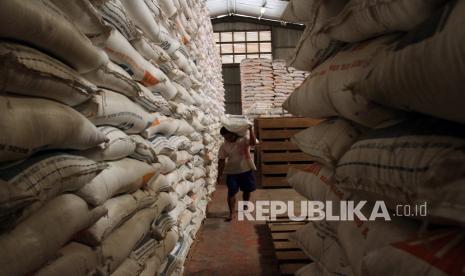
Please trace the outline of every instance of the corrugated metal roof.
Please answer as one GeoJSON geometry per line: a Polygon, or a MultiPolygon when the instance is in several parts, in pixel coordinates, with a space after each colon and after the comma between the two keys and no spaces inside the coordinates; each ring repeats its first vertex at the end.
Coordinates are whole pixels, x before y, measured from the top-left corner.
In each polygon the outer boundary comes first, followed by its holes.
{"type": "Polygon", "coordinates": [[[242,15],[260,18],[276,20],[280,20],[282,14],[284,10],[289,2],[281,0],[208,0],[207,5],[210,11],[210,17],[215,18],[220,16],[231,15],[242,15]]]}

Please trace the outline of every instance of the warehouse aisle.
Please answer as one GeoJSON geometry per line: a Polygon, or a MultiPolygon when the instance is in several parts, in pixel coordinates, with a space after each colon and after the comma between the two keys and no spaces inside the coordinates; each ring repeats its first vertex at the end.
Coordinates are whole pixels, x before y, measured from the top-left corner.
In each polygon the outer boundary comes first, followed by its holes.
{"type": "MultiPolygon", "coordinates": [[[[235,220],[231,222],[225,222],[224,219],[228,213],[226,202],[226,187],[223,185],[218,185],[213,199],[210,203],[208,210],[208,217],[205,221],[191,250],[185,268],[185,275],[223,275],[227,272],[230,275],[279,275],[277,263],[275,256],[270,233],[265,222],[248,222],[250,221],[239,222],[235,220]]],[[[254,194],[254,200],[270,200],[279,197],[286,200],[301,200],[292,189],[276,189],[270,190],[258,189],[254,194]]]]}

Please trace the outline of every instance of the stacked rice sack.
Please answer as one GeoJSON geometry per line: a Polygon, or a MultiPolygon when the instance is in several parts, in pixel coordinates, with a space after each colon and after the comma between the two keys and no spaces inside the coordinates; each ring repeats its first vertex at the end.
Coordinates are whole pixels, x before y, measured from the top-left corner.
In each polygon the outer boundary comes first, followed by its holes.
{"type": "Polygon", "coordinates": [[[293,18],[308,25],[290,64],[298,69],[311,71],[310,76],[289,97],[283,105],[291,114],[327,120],[296,135],[292,140],[316,162],[304,170],[291,170],[288,174],[288,181],[298,192],[310,200],[333,201],[333,210],[339,210],[340,201],[366,202],[363,215],[370,218],[371,207],[379,209],[378,199],[386,204],[391,220],[312,221],[292,236],[314,262],[299,271],[298,275],[321,275],[325,274],[364,275],[463,275],[464,229],[464,198],[465,146],[464,113],[459,107],[465,100],[463,94],[465,68],[460,61],[465,58],[464,43],[465,1],[427,1],[393,0],[389,1],[351,0],[347,1],[292,1],[283,15],[289,20],[293,18]],[[427,204],[426,214],[398,215],[398,206],[411,206],[406,210],[427,204]]]}
{"type": "Polygon", "coordinates": [[[248,59],[242,60],[240,65],[241,83],[241,93],[243,114],[253,116],[255,115],[266,114],[272,107],[274,96],[273,68],[271,60],[265,59],[248,59]]]}
{"type": "Polygon", "coordinates": [[[300,86],[305,79],[308,75],[308,72],[297,70],[294,68],[286,66],[286,60],[273,60],[272,64],[274,81],[274,90],[273,109],[271,110],[271,114],[282,114],[287,112],[282,109],[282,105],[289,95],[299,86],[300,86]]]}
{"type": "Polygon", "coordinates": [[[0,138],[0,231],[0,275],[148,275],[163,274],[173,255],[177,261],[173,271],[181,273],[184,259],[205,215],[206,204],[214,188],[217,173],[215,164],[219,138],[219,120],[224,112],[224,90],[222,86],[219,56],[215,52],[211,26],[205,1],[166,1],[131,1],[46,0],[37,2],[7,1],[1,3],[0,52],[3,94],[0,98],[2,134],[0,138]],[[183,251],[177,250],[182,243],[183,251]]]}
{"type": "Polygon", "coordinates": [[[274,86],[274,96],[273,107],[281,107],[283,103],[288,96],[293,92],[295,88],[293,85],[289,85],[293,80],[288,71],[285,60],[273,60],[272,65],[273,70],[274,86]]]}
{"type": "Polygon", "coordinates": [[[282,104],[292,92],[297,87],[303,82],[308,73],[292,68],[287,68],[284,60],[276,60],[260,59],[246,59],[241,62],[240,70],[241,72],[241,93],[243,114],[251,117],[266,116],[282,116],[287,113],[282,108],[282,104]]]}

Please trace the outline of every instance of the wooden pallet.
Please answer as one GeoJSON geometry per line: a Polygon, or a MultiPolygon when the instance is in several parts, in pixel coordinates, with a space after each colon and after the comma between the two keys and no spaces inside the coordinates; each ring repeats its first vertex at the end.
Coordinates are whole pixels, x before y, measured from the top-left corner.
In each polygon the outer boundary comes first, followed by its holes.
{"type": "Polygon", "coordinates": [[[264,188],[283,187],[289,187],[285,179],[288,169],[292,167],[297,168],[302,168],[306,166],[310,163],[308,156],[299,150],[297,146],[290,141],[290,138],[299,132],[313,125],[318,124],[320,120],[292,117],[286,118],[259,118],[255,119],[255,128],[257,133],[257,137],[260,142],[256,149],[256,160],[259,165],[258,180],[264,188]]]}
{"type": "Polygon", "coordinates": [[[297,245],[295,242],[289,240],[289,234],[304,226],[307,222],[295,222],[291,221],[287,218],[283,218],[272,222],[267,222],[273,241],[276,257],[278,261],[279,271],[281,275],[294,275],[294,273],[302,267],[310,263],[311,261],[297,245]]]}

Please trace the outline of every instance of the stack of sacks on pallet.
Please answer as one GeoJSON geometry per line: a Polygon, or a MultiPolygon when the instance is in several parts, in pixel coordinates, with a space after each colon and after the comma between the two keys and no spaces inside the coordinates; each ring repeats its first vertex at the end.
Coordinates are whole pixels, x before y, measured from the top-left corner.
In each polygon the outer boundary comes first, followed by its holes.
{"type": "Polygon", "coordinates": [[[282,104],[293,91],[297,87],[303,82],[308,73],[292,68],[287,68],[284,60],[277,60],[271,61],[267,59],[246,59],[241,62],[241,89],[243,114],[251,117],[264,116],[282,116],[288,113],[282,109],[282,104]]]}
{"type": "Polygon", "coordinates": [[[260,59],[246,59],[242,61],[240,65],[241,83],[241,93],[243,114],[250,115],[255,115],[264,114],[271,108],[274,97],[273,86],[273,72],[271,60],[265,59],[260,59]]]}
{"type": "Polygon", "coordinates": [[[273,60],[272,64],[274,80],[274,95],[273,108],[270,113],[273,114],[282,114],[287,112],[282,109],[282,105],[291,93],[299,86],[300,86],[305,79],[308,75],[308,72],[301,71],[291,67],[286,67],[286,60],[273,60]]]}
{"type": "Polygon", "coordinates": [[[274,96],[273,107],[276,108],[276,107],[281,108],[282,104],[287,98],[295,89],[294,85],[289,85],[293,80],[288,71],[285,60],[273,60],[272,65],[273,70],[274,86],[274,96]]]}
{"type": "Polygon", "coordinates": [[[292,67],[288,67],[289,74],[292,79],[290,83],[291,83],[294,88],[295,88],[299,87],[308,76],[309,74],[309,72],[298,70],[292,67]]]}
{"type": "Polygon", "coordinates": [[[178,245],[184,244],[182,254],[175,255],[179,264],[175,270],[181,272],[184,259],[205,215],[205,206],[214,190],[219,136],[218,130],[224,110],[224,92],[219,67],[221,63],[216,51],[205,1],[163,1],[142,0],[132,1],[46,0],[27,4],[20,1],[8,1],[0,3],[0,39],[0,56],[3,72],[0,77],[4,93],[0,98],[0,124],[3,130],[0,140],[0,248],[0,275],[153,275],[162,273],[178,245]],[[176,210],[180,210],[178,216],[170,216],[176,210]]]}
{"type": "Polygon", "coordinates": [[[464,85],[465,67],[459,61],[465,57],[463,46],[465,32],[459,28],[464,25],[465,1],[366,1],[337,1],[321,2],[293,1],[285,15],[307,22],[307,28],[292,63],[296,68],[311,70],[311,74],[282,105],[290,112],[296,115],[327,120],[296,135],[292,140],[316,163],[303,170],[291,170],[288,174],[288,181],[298,192],[310,200],[333,201],[333,210],[338,210],[342,201],[367,202],[361,214],[369,219],[373,208],[378,209],[385,205],[391,221],[381,218],[371,221],[357,219],[350,221],[312,221],[294,234],[293,238],[314,262],[300,270],[297,275],[333,274],[356,275],[458,275],[463,273],[462,255],[465,249],[463,236],[465,199],[463,191],[465,164],[465,152],[464,112],[458,106],[465,100],[461,92],[464,85]],[[298,13],[305,8],[312,13],[298,13]]]}

